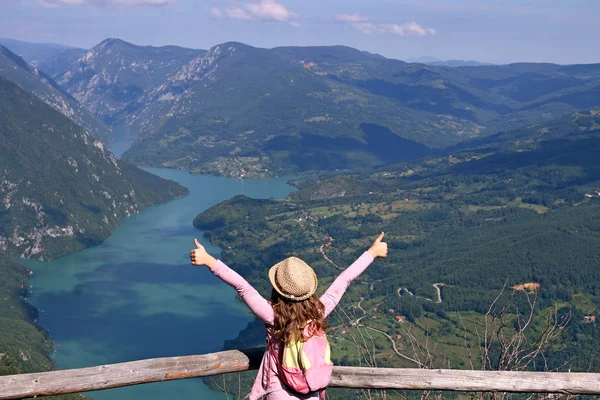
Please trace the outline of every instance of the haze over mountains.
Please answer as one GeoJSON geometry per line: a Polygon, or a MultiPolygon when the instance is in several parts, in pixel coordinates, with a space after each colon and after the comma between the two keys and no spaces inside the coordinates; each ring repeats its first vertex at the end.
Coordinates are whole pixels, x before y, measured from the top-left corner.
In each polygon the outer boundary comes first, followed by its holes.
{"type": "Polygon", "coordinates": [[[444,60],[434,57],[426,56],[421,57],[413,57],[406,59],[407,62],[412,63],[419,63],[437,66],[459,67],[462,66],[475,66],[492,65],[495,63],[489,63],[472,60],[457,60],[459,59],[444,60]]]}
{"type": "Polygon", "coordinates": [[[83,107],[76,100],[45,73],[28,64],[20,57],[1,45],[0,46],[0,76],[9,80],[15,83],[28,92],[30,92],[50,106],[69,118],[89,133],[103,141],[110,142],[113,138],[113,134],[109,128],[83,107]]]}

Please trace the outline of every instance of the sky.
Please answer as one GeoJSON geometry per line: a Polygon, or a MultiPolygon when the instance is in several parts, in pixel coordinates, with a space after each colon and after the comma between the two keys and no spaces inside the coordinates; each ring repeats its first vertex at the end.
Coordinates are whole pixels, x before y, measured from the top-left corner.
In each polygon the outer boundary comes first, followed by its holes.
{"type": "Polygon", "coordinates": [[[600,22],[600,0],[263,0],[0,0],[0,37],[36,42],[51,42],[86,48],[90,48],[109,37],[118,38],[139,45],[178,45],[186,47],[206,49],[223,42],[236,41],[259,47],[322,45],[345,45],[403,60],[427,56],[442,59],[458,59],[497,63],[520,62],[551,62],[563,64],[600,63],[600,22]]]}

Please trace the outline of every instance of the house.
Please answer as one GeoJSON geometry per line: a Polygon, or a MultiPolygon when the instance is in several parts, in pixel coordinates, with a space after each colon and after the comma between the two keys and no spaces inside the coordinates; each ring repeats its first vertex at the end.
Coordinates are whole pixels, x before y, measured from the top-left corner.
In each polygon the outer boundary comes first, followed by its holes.
{"type": "Polygon", "coordinates": [[[526,283],[513,286],[512,289],[516,291],[522,291],[532,293],[536,292],[540,290],[541,286],[539,283],[533,282],[529,282],[531,283],[526,283]]]}
{"type": "Polygon", "coordinates": [[[590,316],[584,316],[584,322],[587,323],[595,323],[596,321],[596,316],[592,315],[590,316]]]}
{"type": "Polygon", "coordinates": [[[398,323],[404,322],[405,318],[404,316],[400,315],[396,315],[396,317],[395,317],[397,322],[400,322],[398,323]]]}

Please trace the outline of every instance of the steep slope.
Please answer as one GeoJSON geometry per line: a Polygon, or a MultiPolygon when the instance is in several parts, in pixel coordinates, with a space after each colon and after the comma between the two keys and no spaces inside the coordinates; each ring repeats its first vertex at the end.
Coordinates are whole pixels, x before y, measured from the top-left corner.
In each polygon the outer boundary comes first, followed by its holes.
{"type": "Polygon", "coordinates": [[[95,117],[86,110],[74,99],[49,77],[42,72],[26,63],[23,59],[4,47],[0,45],[0,76],[9,80],[15,83],[28,92],[32,93],[53,108],[69,118],[86,131],[95,137],[105,142],[109,142],[113,140],[113,132],[95,117]]]}
{"type": "Polygon", "coordinates": [[[174,182],[166,181],[131,166],[119,162],[104,147],[101,142],[92,138],[71,121],[53,109],[7,80],[0,78],[0,198],[0,250],[19,256],[48,259],[60,256],[100,242],[118,225],[121,218],[137,213],[146,206],[185,194],[186,190],[174,182]]]}
{"type": "Polygon", "coordinates": [[[45,332],[32,324],[37,317],[37,311],[23,300],[27,296],[28,280],[28,270],[23,266],[4,254],[0,253],[0,309],[0,355],[0,375],[43,371],[52,369],[52,361],[45,355],[52,348],[52,342],[45,332]]]}
{"type": "Polygon", "coordinates": [[[171,46],[156,47],[150,46],[137,46],[118,39],[107,39],[88,51],[59,76],[56,80],[83,105],[102,120],[109,124],[116,124],[129,113],[133,111],[132,106],[149,88],[161,85],[168,74],[178,69],[184,64],[205,51],[171,46]]]}

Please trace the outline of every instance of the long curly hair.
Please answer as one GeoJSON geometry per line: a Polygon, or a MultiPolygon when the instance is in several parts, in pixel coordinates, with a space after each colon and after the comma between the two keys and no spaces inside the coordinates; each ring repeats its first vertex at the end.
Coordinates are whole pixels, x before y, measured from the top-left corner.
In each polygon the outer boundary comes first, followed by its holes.
{"type": "Polygon", "coordinates": [[[305,341],[310,337],[320,331],[326,332],[327,325],[324,313],[324,306],[316,294],[305,300],[299,301],[292,301],[280,296],[278,292],[272,289],[271,302],[275,314],[272,336],[287,345],[295,341],[305,341]],[[308,336],[304,337],[304,329],[307,325],[310,321],[308,336]]]}

